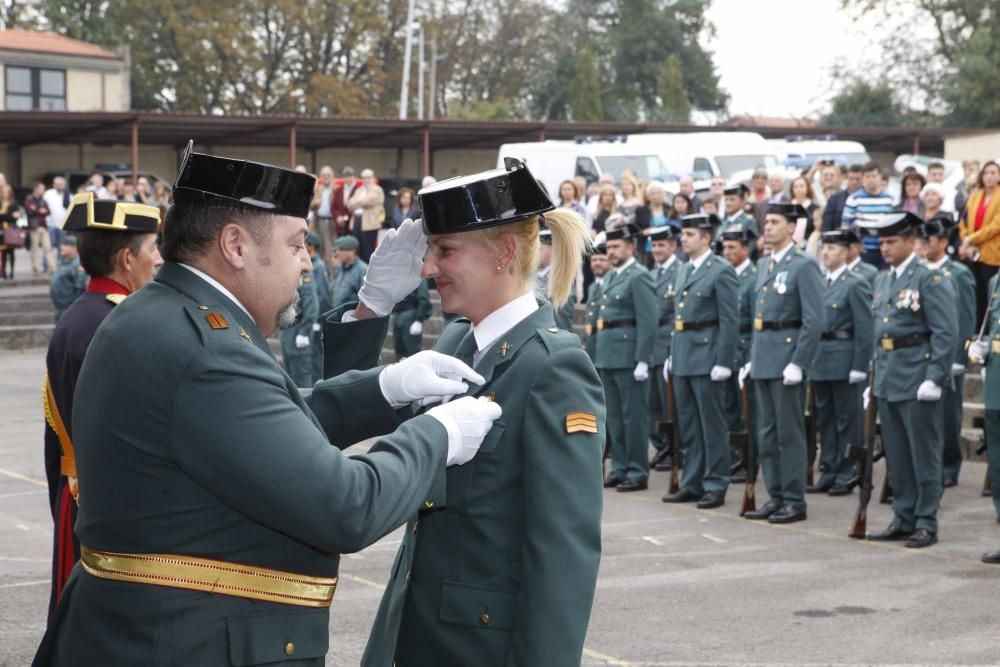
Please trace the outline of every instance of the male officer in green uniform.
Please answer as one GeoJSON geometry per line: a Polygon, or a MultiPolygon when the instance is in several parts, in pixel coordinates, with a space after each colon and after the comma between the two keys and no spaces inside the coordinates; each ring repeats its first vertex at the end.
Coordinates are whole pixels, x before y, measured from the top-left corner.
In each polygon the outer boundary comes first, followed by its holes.
{"type": "Polygon", "coordinates": [[[397,360],[416,354],[422,350],[423,323],[431,316],[432,311],[427,280],[422,280],[418,288],[394,306],[392,319],[394,348],[397,360]]]}
{"type": "Polygon", "coordinates": [[[304,388],[311,387],[318,378],[313,376],[313,328],[318,322],[320,314],[316,284],[311,271],[302,276],[301,283],[298,289],[297,313],[295,323],[291,326],[280,329],[279,334],[283,363],[286,371],[297,387],[304,388]]]}
{"type": "Polygon", "coordinates": [[[711,253],[716,217],[696,214],[682,217],[682,245],[688,260],[678,269],[674,290],[677,300],[671,356],[665,373],[672,373],[677,410],[678,427],[685,454],[680,492],[662,497],[667,503],[696,502],[699,508],[708,509],[723,506],[730,479],[730,458],[723,401],[726,381],[732,377],[736,357],[739,315],[738,279],[731,264],[711,253]]]}
{"type": "Polygon", "coordinates": [[[862,393],[873,351],[872,295],[870,286],[863,276],[849,272],[846,263],[849,245],[857,241],[855,231],[846,229],[823,232],[821,255],[826,274],[823,298],[825,325],[818,352],[808,371],[814,394],[816,423],[822,445],[820,476],[815,484],[806,488],[807,493],[827,493],[832,496],[848,495],[851,491],[850,481],[854,478],[854,459],[848,458],[849,452],[857,451],[863,437],[862,408],[862,393]]]}
{"type": "Polygon", "coordinates": [[[75,234],[64,234],[60,241],[60,265],[52,279],[49,292],[54,308],[54,321],[57,323],[62,315],[77,298],[85,292],[89,278],[88,274],[82,268],[77,245],[78,239],[75,234]]]}
{"type": "Polygon", "coordinates": [[[584,349],[593,361],[596,357],[597,333],[596,324],[599,317],[600,307],[600,299],[604,286],[606,273],[609,269],[606,241],[603,231],[595,239],[592,253],[590,257],[590,266],[595,278],[589,289],[586,306],[584,349]]]}
{"type": "Polygon", "coordinates": [[[961,436],[964,380],[968,361],[966,349],[976,333],[976,283],[971,271],[964,264],[950,260],[947,250],[952,230],[956,224],[950,215],[933,218],[917,229],[916,251],[918,255],[925,260],[929,268],[941,271],[949,280],[955,293],[958,318],[958,339],[951,367],[954,386],[944,388],[942,472],[944,488],[956,486],[963,458],[961,447],[961,436]]]}
{"type": "Polygon", "coordinates": [[[723,232],[735,230],[752,230],[755,236],[759,236],[759,229],[755,218],[746,212],[746,196],[750,191],[744,184],[740,183],[726,188],[723,192],[724,196],[724,208],[725,214],[716,232],[716,240],[720,242],[723,232]]]}
{"type": "MultiPolygon", "coordinates": [[[[1000,524],[1000,444],[1000,404],[1000,284],[1000,275],[994,275],[989,282],[989,308],[986,314],[987,329],[985,337],[970,344],[968,358],[972,361],[983,365],[982,372],[985,430],[985,435],[987,447],[988,473],[992,499],[996,521],[1000,524]]],[[[981,557],[983,562],[991,564],[1000,564],[1000,550],[986,553],[981,557]]]]}
{"type": "MultiPolygon", "coordinates": [[[[497,404],[466,397],[435,407],[379,439],[365,454],[347,458],[338,448],[391,431],[410,402],[461,393],[484,379],[458,360],[428,352],[390,366],[352,373],[318,383],[309,393],[299,392],[271,355],[266,336],[293,318],[297,284],[309,262],[303,246],[314,177],[278,167],[194,153],[190,144],[174,187],[162,245],[166,262],[153,281],[114,309],[95,335],[83,363],[73,409],[81,503],[76,528],[82,552],[33,664],[38,665],[324,665],[329,639],[329,609],[337,582],[339,554],[361,550],[397,527],[427,503],[442,499],[446,465],[470,461],[501,410],[497,404]]],[[[426,242],[418,225],[403,225],[383,238],[355,309],[329,316],[326,334],[344,367],[374,366],[393,303],[417,287],[426,242]]]]}
{"type": "Polygon", "coordinates": [[[861,256],[863,249],[859,234],[856,230],[853,235],[856,241],[852,241],[848,249],[848,270],[853,273],[862,277],[867,281],[870,287],[874,287],[875,278],[880,271],[872,264],[862,261],[861,256]]]}
{"type": "Polygon", "coordinates": [[[337,308],[357,300],[358,294],[363,284],[368,265],[358,257],[359,242],[355,236],[341,236],[334,242],[335,254],[335,259],[338,265],[338,270],[334,279],[333,290],[333,307],[337,308]]]}
{"type": "Polygon", "coordinates": [[[663,367],[670,355],[671,341],[674,331],[675,296],[674,285],[680,262],[675,255],[677,247],[677,233],[672,225],[651,229],[647,236],[652,245],[651,255],[654,261],[652,273],[656,298],[659,305],[659,315],[653,350],[653,363],[650,380],[650,437],[656,451],[650,464],[660,470],[668,469],[672,462],[668,461],[670,450],[666,434],[660,432],[659,424],[669,422],[671,418],[667,413],[667,387],[663,367]]]}
{"type": "Polygon", "coordinates": [[[807,214],[802,207],[794,204],[770,204],[767,209],[764,226],[764,241],[771,249],[771,254],[759,260],[754,309],[754,329],[749,373],[755,385],[759,456],[760,464],[769,496],[768,502],[757,510],[743,515],[749,519],[766,519],[772,523],[788,523],[807,519],[804,491],[807,463],[804,417],[804,371],[813,361],[824,326],[822,304],[823,282],[819,267],[813,259],[796,248],[792,238],[797,220],[807,214]]]}
{"type": "MultiPolygon", "coordinates": [[[[306,247],[312,263],[312,277],[318,302],[320,316],[333,309],[330,271],[322,257],[323,248],[319,236],[311,232],[306,238],[306,247]]],[[[323,378],[323,361],[322,328],[319,319],[313,324],[312,335],[312,341],[310,346],[312,361],[312,375],[313,381],[323,378]]]]}
{"type": "MultiPolygon", "coordinates": [[[[735,229],[723,233],[721,237],[723,257],[733,266],[738,278],[739,310],[739,335],[735,368],[741,369],[749,363],[751,346],[754,291],[756,287],[757,270],[750,258],[751,249],[755,246],[757,237],[752,229],[735,229]]],[[[741,393],[742,385],[735,375],[725,382],[724,407],[728,427],[733,465],[738,467],[732,474],[732,483],[746,482],[746,462],[742,459],[746,453],[740,440],[747,438],[746,447],[755,451],[757,441],[752,408],[747,416],[750,424],[744,423],[743,404],[741,393]]],[[[748,402],[752,407],[752,387],[747,386],[748,402]]]]}
{"type": "Polygon", "coordinates": [[[601,296],[597,324],[597,346],[595,362],[603,383],[607,408],[607,426],[612,452],[612,470],[604,481],[605,488],[615,487],[618,491],[629,492],[648,488],[649,366],[652,360],[658,313],[653,280],[648,270],[637,263],[634,257],[636,240],[646,242],[638,229],[618,214],[608,218],[607,245],[609,261],[612,268],[605,276],[605,284],[601,296]]]}
{"type": "MultiPolygon", "coordinates": [[[[547,298],[549,276],[552,269],[552,240],[551,233],[548,229],[542,228],[539,233],[540,245],[538,270],[536,276],[536,293],[542,298],[547,298]]],[[[556,326],[564,331],[573,332],[572,321],[574,309],[576,302],[576,296],[572,291],[566,302],[555,311],[556,326]]]]}
{"type": "Polygon", "coordinates": [[[856,225],[879,238],[881,254],[890,267],[876,279],[873,300],[875,324],[874,386],[871,392],[877,400],[888,471],[892,482],[894,517],[886,530],[868,536],[873,540],[905,540],[905,545],[914,548],[928,547],[937,541],[937,512],[942,490],[942,460],[943,390],[952,384],[951,368],[958,339],[957,315],[954,290],[945,276],[921,263],[915,253],[914,231],[923,221],[913,214],[900,212],[859,219],[856,225]]]}

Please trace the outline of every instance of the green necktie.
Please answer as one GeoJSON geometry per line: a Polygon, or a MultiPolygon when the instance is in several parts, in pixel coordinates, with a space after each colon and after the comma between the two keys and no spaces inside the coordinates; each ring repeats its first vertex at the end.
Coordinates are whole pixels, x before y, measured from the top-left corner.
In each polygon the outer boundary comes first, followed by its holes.
{"type": "Polygon", "coordinates": [[[454,357],[472,367],[475,353],[479,350],[471,327],[463,338],[455,352],[454,357]]]}

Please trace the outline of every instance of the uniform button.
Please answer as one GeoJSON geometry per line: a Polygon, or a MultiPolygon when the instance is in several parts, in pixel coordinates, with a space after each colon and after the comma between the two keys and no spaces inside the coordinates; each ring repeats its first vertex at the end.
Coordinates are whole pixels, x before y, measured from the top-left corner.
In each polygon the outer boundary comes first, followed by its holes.
{"type": "Polygon", "coordinates": [[[626,340],[628,339],[628,335],[626,333],[624,336],[625,341],[626,340]]]}
{"type": "Polygon", "coordinates": [[[294,642],[288,642],[284,648],[284,652],[286,656],[292,656],[296,649],[294,642]]]}
{"type": "Polygon", "coordinates": [[[679,308],[683,308],[684,306],[684,302],[680,302],[678,305],[679,308]]]}
{"type": "Polygon", "coordinates": [[[601,310],[603,310],[607,307],[605,305],[601,305],[601,310]]]}
{"type": "Polygon", "coordinates": [[[488,613],[484,611],[481,615],[480,614],[479,620],[482,625],[488,625],[490,618],[488,613]]]}
{"type": "Polygon", "coordinates": [[[199,305],[198,308],[200,310],[208,310],[208,306],[204,305],[199,305]]]}
{"type": "Polygon", "coordinates": [[[764,286],[762,289],[763,292],[767,292],[768,289],[767,286],[764,286]]]}
{"type": "Polygon", "coordinates": [[[884,323],[888,323],[890,318],[886,317],[882,319],[884,323]]]}
{"type": "Polygon", "coordinates": [[[791,337],[787,337],[786,339],[786,343],[792,343],[792,339],[791,337]]]}
{"type": "Polygon", "coordinates": [[[688,293],[685,289],[682,293],[682,296],[687,296],[688,293]]]}

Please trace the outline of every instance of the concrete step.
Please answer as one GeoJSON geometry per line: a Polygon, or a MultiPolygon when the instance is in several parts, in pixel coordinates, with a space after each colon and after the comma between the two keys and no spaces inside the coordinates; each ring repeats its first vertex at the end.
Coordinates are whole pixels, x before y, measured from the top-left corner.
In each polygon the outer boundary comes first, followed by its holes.
{"type": "Polygon", "coordinates": [[[0,349],[11,351],[21,351],[31,349],[46,349],[55,326],[51,321],[45,324],[0,326],[0,349]]]}
{"type": "MultiPolygon", "coordinates": [[[[6,292],[7,290],[25,287],[36,287],[41,286],[47,288],[51,278],[47,276],[41,276],[39,277],[18,278],[11,280],[0,280],[0,293],[6,292]]],[[[17,274],[22,275],[19,270],[17,274]]],[[[28,273],[30,274],[30,268],[28,273]]]]}
{"type": "Polygon", "coordinates": [[[54,320],[54,314],[50,303],[49,309],[4,310],[2,301],[0,301],[0,326],[18,326],[52,324],[54,320]]]}

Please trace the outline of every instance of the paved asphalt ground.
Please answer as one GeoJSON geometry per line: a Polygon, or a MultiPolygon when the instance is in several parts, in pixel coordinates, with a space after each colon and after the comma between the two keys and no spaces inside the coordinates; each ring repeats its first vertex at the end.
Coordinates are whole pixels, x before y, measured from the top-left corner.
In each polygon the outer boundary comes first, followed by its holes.
{"type": "MultiPolygon", "coordinates": [[[[946,491],[940,514],[940,544],[916,552],[898,546],[856,541],[846,537],[858,498],[810,497],[809,521],[782,528],[738,518],[739,493],[733,488],[727,506],[704,512],[689,506],[667,506],[659,501],[667,481],[664,473],[655,473],[650,491],[625,495],[610,491],[605,494],[604,557],[584,658],[585,665],[1000,665],[1000,567],[979,563],[980,552],[1000,546],[1000,531],[989,500],[978,496],[986,466],[967,462],[958,488],[946,491]]],[[[52,521],[47,506],[42,459],[42,416],[40,395],[45,360],[42,352],[0,353],[0,665],[27,665],[43,632],[49,584],[52,521]]],[[[327,665],[357,665],[400,537],[398,531],[362,553],[344,556],[341,583],[331,611],[331,649],[327,665]]],[[[889,508],[873,502],[868,527],[875,531],[889,523],[889,508]]]]}

